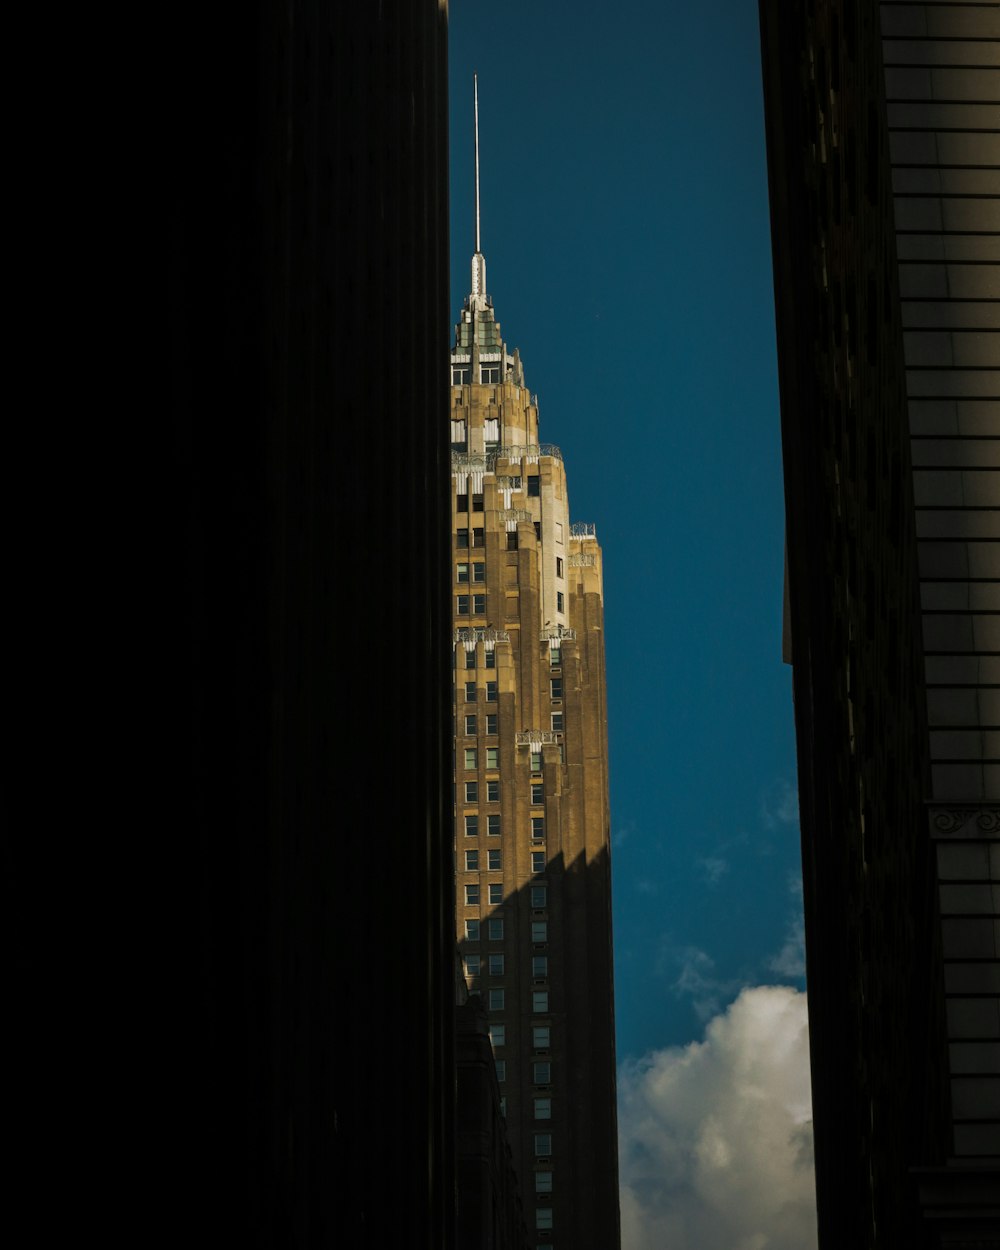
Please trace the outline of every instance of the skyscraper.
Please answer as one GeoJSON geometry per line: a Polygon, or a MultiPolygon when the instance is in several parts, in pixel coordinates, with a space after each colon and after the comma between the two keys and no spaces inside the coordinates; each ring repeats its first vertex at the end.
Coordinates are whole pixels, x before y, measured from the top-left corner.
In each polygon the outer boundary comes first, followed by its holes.
{"type": "Polygon", "coordinates": [[[571,523],[565,470],[560,448],[540,441],[537,398],[528,391],[519,352],[505,343],[486,286],[486,266],[479,242],[478,99],[476,103],[476,235],[470,286],[451,352],[451,444],[452,450],[457,934],[468,984],[485,1002],[510,1141],[534,1241],[611,1250],[619,1243],[602,560],[593,525],[571,523]]]}
{"type": "Polygon", "coordinates": [[[1000,312],[996,246],[1000,219],[996,117],[1000,88],[1000,7],[994,4],[760,0],[787,515],[789,642],[793,666],[801,812],[819,1232],[821,1249],[1000,1246],[1000,740],[999,552],[1000,312]]]}

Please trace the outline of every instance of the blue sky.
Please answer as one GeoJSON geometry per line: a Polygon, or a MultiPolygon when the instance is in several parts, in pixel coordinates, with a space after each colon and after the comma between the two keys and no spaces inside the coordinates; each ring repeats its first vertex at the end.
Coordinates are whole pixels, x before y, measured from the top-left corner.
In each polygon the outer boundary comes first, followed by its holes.
{"type": "MultiPolygon", "coordinates": [[[[594,521],[604,553],[611,765],[618,1052],[621,1064],[648,1064],[707,1041],[712,1020],[749,1021],[753,1012],[726,1016],[746,987],[782,984],[801,999],[800,882],[791,673],[781,660],[783,508],[769,226],[757,8],[755,0],[723,0],[707,6],[650,0],[564,4],[553,0],[451,0],[450,19],[452,315],[456,318],[468,286],[474,239],[472,74],[479,75],[482,223],[487,282],[507,342],[520,348],[529,388],[538,395],[542,437],[564,451],[573,520],[594,521]]],[[[771,999],[771,1020],[791,1021],[794,1011],[771,999]]]]}

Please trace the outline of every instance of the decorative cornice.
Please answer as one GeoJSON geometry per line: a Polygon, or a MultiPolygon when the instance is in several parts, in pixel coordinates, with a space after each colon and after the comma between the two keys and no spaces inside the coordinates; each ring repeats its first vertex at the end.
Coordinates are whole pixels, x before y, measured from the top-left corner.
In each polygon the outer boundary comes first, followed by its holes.
{"type": "Polygon", "coordinates": [[[584,538],[582,539],[596,538],[596,525],[592,523],[576,522],[571,524],[570,529],[570,536],[573,538],[584,538]]]}
{"type": "Polygon", "coordinates": [[[568,563],[569,567],[592,567],[596,566],[596,555],[592,554],[571,554],[568,558],[568,563]]]}
{"type": "Polygon", "coordinates": [[[548,641],[552,645],[557,645],[563,640],[575,641],[577,636],[576,630],[559,624],[543,628],[540,634],[540,641],[544,642],[548,641]]]}
{"type": "Polygon", "coordinates": [[[990,840],[1000,838],[1000,803],[944,803],[928,802],[927,807],[931,838],[980,839],[990,840]]]}
{"type": "Polygon", "coordinates": [[[454,630],[453,646],[463,645],[467,651],[474,649],[479,642],[483,642],[487,650],[492,650],[497,642],[509,643],[510,639],[508,631],[491,627],[484,627],[480,628],[462,628],[454,630]]]}
{"type": "Polygon", "coordinates": [[[560,744],[564,740],[562,731],[542,730],[517,731],[515,738],[515,746],[525,746],[541,748],[545,744],[560,744]]]}
{"type": "Polygon", "coordinates": [[[547,444],[537,445],[514,445],[497,447],[496,456],[511,461],[519,461],[523,460],[529,463],[537,462],[540,457],[551,457],[562,461],[561,449],[557,445],[547,444]]]}

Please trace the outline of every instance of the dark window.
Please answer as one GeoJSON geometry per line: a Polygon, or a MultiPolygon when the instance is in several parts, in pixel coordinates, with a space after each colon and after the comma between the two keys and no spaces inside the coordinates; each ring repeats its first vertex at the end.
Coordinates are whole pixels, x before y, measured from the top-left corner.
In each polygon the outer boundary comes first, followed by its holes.
{"type": "Polygon", "coordinates": [[[531,887],[531,907],[540,909],[546,907],[547,897],[547,886],[543,884],[537,885],[531,887]]]}
{"type": "Polygon", "coordinates": [[[474,528],[472,532],[473,541],[472,542],[473,547],[480,548],[485,546],[484,528],[474,528]]]}
{"type": "Polygon", "coordinates": [[[466,669],[476,669],[476,652],[475,648],[465,651],[465,665],[466,669]]]}
{"type": "Polygon", "coordinates": [[[486,796],[487,802],[499,802],[499,781],[493,780],[486,782],[486,796]]]}
{"type": "Polygon", "coordinates": [[[481,615],[485,613],[486,609],[486,598],[485,594],[477,594],[473,596],[473,613],[476,615],[481,615]]]}
{"type": "Polygon", "coordinates": [[[564,563],[562,557],[556,557],[556,576],[562,578],[564,575],[564,563]]]}
{"type": "Polygon", "coordinates": [[[502,941],[504,937],[504,922],[502,918],[490,918],[487,923],[488,925],[488,937],[491,942],[496,941],[502,941]]]}
{"type": "Polygon", "coordinates": [[[489,903],[495,905],[502,904],[503,900],[503,887],[502,883],[489,883],[488,888],[488,899],[489,903]]]}
{"type": "Polygon", "coordinates": [[[531,818],[532,834],[532,839],[540,839],[544,838],[545,832],[544,817],[536,816],[531,818]]]}
{"type": "Polygon", "coordinates": [[[497,722],[497,713],[488,713],[486,717],[486,733],[489,735],[496,735],[498,731],[497,722]]]}
{"type": "MultiPolygon", "coordinates": [[[[532,782],[530,790],[532,805],[541,805],[544,801],[544,784],[532,782]]],[[[467,718],[467,723],[470,718],[473,722],[473,729],[469,731],[467,727],[467,733],[470,732],[475,732],[475,717],[467,718]]]]}
{"type": "Polygon", "coordinates": [[[456,532],[456,546],[461,549],[469,548],[469,532],[468,528],[459,528],[456,532]]]}
{"type": "Polygon", "coordinates": [[[460,493],[456,495],[456,510],[459,512],[468,512],[469,508],[469,501],[467,493],[460,493]]]}
{"type": "Polygon", "coordinates": [[[476,884],[469,884],[465,885],[465,901],[466,905],[478,905],[479,901],[479,886],[477,882],[476,884]]]}
{"type": "Polygon", "coordinates": [[[461,563],[457,564],[456,579],[458,583],[469,583],[469,567],[468,563],[461,563]]]}
{"type": "Polygon", "coordinates": [[[475,736],[477,732],[477,718],[475,714],[465,716],[465,734],[468,736],[475,736]]]}
{"type": "Polygon", "coordinates": [[[530,497],[540,497],[540,477],[536,474],[527,476],[527,495],[530,497]]]}
{"type": "Polygon", "coordinates": [[[533,851],[531,854],[531,867],[532,873],[543,873],[545,870],[545,851],[533,851]]]}
{"type": "Polygon", "coordinates": [[[487,815],[487,834],[490,836],[499,836],[501,831],[500,820],[500,815],[487,815]]]}
{"type": "Polygon", "coordinates": [[[491,871],[498,871],[502,870],[501,851],[498,849],[490,849],[488,852],[488,869],[491,871]]]}
{"type": "Polygon", "coordinates": [[[478,801],[478,782],[475,781],[465,782],[465,801],[469,803],[474,803],[478,801]]]}
{"type": "Polygon", "coordinates": [[[479,867],[478,854],[478,849],[472,849],[465,852],[465,865],[466,871],[477,871],[479,867]]]}
{"type": "Polygon", "coordinates": [[[561,700],[563,696],[563,687],[562,678],[554,677],[550,679],[550,696],[552,700],[561,700]]]}
{"type": "Polygon", "coordinates": [[[504,955],[500,953],[488,955],[488,961],[489,975],[492,977],[504,976],[504,955]]]}
{"type": "Polygon", "coordinates": [[[465,836],[470,837],[478,837],[478,815],[466,815],[464,819],[465,827],[465,836]]]}
{"type": "Polygon", "coordinates": [[[497,682],[493,681],[488,681],[486,684],[486,702],[497,702],[497,682]]]}
{"type": "Polygon", "coordinates": [[[484,509],[484,497],[482,493],[473,493],[472,498],[472,511],[477,512],[482,512],[484,509]]]}
{"type": "Polygon", "coordinates": [[[561,712],[551,714],[551,727],[553,731],[563,731],[564,728],[563,713],[561,712]]]}
{"type": "Polygon", "coordinates": [[[557,591],[557,612],[565,612],[564,597],[564,593],[560,591],[557,591]]]}
{"type": "Polygon", "coordinates": [[[476,682],[465,682],[465,702],[472,702],[476,701],[476,682]]]}
{"type": "Polygon", "coordinates": [[[476,583],[481,583],[485,581],[485,564],[482,562],[474,562],[472,566],[472,580],[476,583]]]}
{"type": "Polygon", "coordinates": [[[534,523],[534,527],[536,538],[539,542],[541,539],[541,523],[537,521],[534,523]]]}
{"type": "Polygon", "coordinates": [[[506,544],[507,550],[518,550],[518,535],[516,530],[509,530],[507,533],[507,542],[506,544]]]}
{"type": "Polygon", "coordinates": [[[468,595],[457,595],[457,614],[462,615],[469,615],[469,604],[470,600],[468,595]]]}
{"type": "Polygon", "coordinates": [[[485,651],[485,667],[488,669],[496,669],[496,652],[494,647],[485,651]]]}

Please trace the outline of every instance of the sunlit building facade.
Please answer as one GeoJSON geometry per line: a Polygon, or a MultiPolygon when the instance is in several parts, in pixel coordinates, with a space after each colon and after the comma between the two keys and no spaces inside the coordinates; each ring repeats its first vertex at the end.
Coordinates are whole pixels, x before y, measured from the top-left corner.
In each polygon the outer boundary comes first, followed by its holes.
{"type": "Polygon", "coordinates": [[[532,1243],[612,1250],[619,1244],[602,558],[593,525],[571,523],[565,469],[559,448],[540,442],[537,399],[528,390],[519,354],[504,342],[486,286],[478,227],[471,286],[451,350],[451,441],[452,451],[457,935],[469,991],[481,995],[487,1014],[506,1123],[532,1243]]]}

